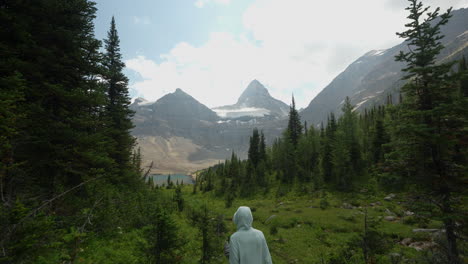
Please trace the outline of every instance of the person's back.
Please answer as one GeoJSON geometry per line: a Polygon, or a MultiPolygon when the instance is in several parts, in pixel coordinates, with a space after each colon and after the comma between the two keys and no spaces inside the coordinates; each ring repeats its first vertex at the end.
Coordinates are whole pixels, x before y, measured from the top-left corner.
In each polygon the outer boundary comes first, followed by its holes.
{"type": "Polygon", "coordinates": [[[252,227],[253,218],[249,207],[241,206],[234,215],[233,220],[237,227],[237,231],[230,237],[230,249],[229,260],[230,264],[268,264],[272,263],[268,247],[264,236],[262,232],[252,227]]]}

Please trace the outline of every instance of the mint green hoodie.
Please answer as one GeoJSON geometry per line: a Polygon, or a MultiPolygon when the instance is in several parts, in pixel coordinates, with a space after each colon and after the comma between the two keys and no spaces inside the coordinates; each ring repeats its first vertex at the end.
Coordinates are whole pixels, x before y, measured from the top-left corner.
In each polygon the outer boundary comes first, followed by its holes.
{"type": "Polygon", "coordinates": [[[252,228],[253,217],[250,208],[245,206],[241,206],[234,215],[233,220],[237,227],[237,231],[230,238],[230,245],[229,264],[272,264],[272,262],[268,247],[263,233],[259,230],[252,228]]]}

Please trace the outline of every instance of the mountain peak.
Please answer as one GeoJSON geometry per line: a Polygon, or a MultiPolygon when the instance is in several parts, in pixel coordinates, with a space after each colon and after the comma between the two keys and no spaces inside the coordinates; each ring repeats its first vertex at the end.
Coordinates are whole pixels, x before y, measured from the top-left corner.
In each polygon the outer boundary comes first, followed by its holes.
{"type": "Polygon", "coordinates": [[[148,101],[142,97],[138,97],[134,99],[133,104],[138,104],[147,103],[148,101]]]}
{"type": "Polygon", "coordinates": [[[180,88],[176,88],[175,92],[173,93],[176,94],[188,94],[186,93],[180,88]]]}
{"type": "Polygon", "coordinates": [[[223,106],[215,108],[217,112],[222,112],[222,115],[227,116],[231,115],[240,116],[243,112],[244,116],[263,116],[268,115],[277,117],[281,118],[287,115],[289,107],[283,102],[274,98],[270,95],[268,91],[259,81],[255,79],[250,82],[250,83],[240,96],[236,104],[232,105],[223,106]]]}
{"type": "Polygon", "coordinates": [[[268,91],[258,80],[254,79],[254,80],[250,82],[250,83],[238,99],[237,104],[240,104],[245,103],[253,98],[266,97],[271,97],[268,91]]]}

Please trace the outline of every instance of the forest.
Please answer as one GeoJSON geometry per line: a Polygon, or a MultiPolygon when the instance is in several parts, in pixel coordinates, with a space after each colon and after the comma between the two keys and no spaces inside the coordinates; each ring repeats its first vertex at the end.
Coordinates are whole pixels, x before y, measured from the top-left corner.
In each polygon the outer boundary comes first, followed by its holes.
{"type": "Polygon", "coordinates": [[[131,101],[116,22],[112,17],[106,40],[98,40],[94,34],[95,3],[87,0],[70,0],[0,1],[0,164],[0,263],[228,263],[223,251],[224,242],[235,230],[231,217],[239,205],[251,206],[255,226],[264,232],[274,263],[392,263],[433,263],[462,264],[468,260],[467,243],[468,65],[465,59],[436,64],[435,59],[442,49],[440,28],[450,20],[451,10],[442,13],[437,9],[431,13],[419,0],[410,0],[407,9],[409,20],[406,30],[397,34],[413,48],[401,53],[394,59],[405,64],[405,84],[398,94],[388,94],[386,103],[358,113],[348,98],[343,98],[342,116],[332,114],[318,126],[302,123],[293,97],[291,102],[287,130],[268,147],[262,131],[253,129],[247,159],[242,161],[234,152],[229,160],[198,172],[195,185],[169,184],[162,186],[153,185],[141,163],[142,158],[131,132],[133,112],[129,108],[131,101]]]}

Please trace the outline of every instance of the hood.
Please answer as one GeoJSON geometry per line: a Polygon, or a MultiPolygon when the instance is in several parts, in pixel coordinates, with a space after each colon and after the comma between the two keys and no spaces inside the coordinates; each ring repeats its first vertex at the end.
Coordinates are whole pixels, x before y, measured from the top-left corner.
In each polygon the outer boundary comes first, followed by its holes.
{"type": "Polygon", "coordinates": [[[234,215],[233,220],[237,227],[237,230],[247,230],[251,228],[252,227],[253,217],[250,208],[245,206],[241,206],[234,215]]]}

